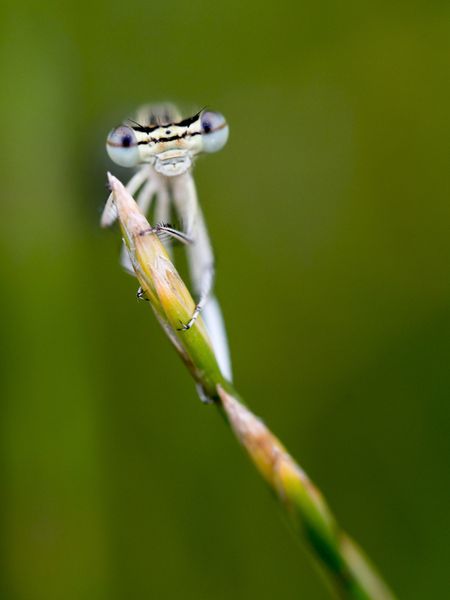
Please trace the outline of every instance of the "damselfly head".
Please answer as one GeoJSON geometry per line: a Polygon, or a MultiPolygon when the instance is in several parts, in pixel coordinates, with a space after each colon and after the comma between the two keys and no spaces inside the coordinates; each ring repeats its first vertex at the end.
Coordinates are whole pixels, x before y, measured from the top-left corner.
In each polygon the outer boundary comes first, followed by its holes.
{"type": "Polygon", "coordinates": [[[169,105],[158,105],[154,108],[145,107],[138,112],[138,117],[147,115],[144,123],[129,120],[129,125],[123,125],[112,130],[107,139],[107,150],[110,157],[114,162],[122,166],[131,167],[148,163],[152,164],[157,172],[169,177],[179,175],[190,169],[196,156],[202,152],[211,153],[220,150],[225,144],[228,138],[229,130],[226,120],[221,113],[203,110],[192,116],[179,121],[178,116],[173,106],[168,110],[169,105]],[[172,122],[167,122],[170,116],[174,118],[172,122]]]}

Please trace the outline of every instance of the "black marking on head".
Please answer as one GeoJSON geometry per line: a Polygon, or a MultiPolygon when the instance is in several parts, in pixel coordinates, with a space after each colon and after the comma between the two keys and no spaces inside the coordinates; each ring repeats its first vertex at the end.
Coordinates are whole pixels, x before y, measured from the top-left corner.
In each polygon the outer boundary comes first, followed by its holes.
{"type": "Polygon", "coordinates": [[[135,124],[132,126],[132,130],[144,133],[150,133],[155,130],[161,127],[159,126],[161,125],[155,125],[147,126],[141,125],[129,119],[130,122],[135,124]]]}
{"type": "Polygon", "coordinates": [[[197,121],[203,109],[194,115],[183,120],[179,122],[175,123],[176,126],[187,127],[197,121]]]}
{"type": "Polygon", "coordinates": [[[182,139],[188,137],[193,137],[197,135],[201,135],[201,132],[192,132],[184,131],[182,134],[169,137],[150,138],[149,140],[137,141],[138,145],[144,145],[153,143],[155,144],[165,142],[169,142],[182,139]]]}
{"type": "MultiPolygon", "coordinates": [[[[139,132],[146,133],[151,133],[157,129],[166,126],[188,127],[194,123],[199,119],[201,113],[204,109],[192,116],[177,122],[169,122],[162,124],[157,122],[154,115],[151,115],[150,121],[150,125],[142,125],[131,119],[127,119],[132,125],[132,129],[139,132]]],[[[170,130],[165,133],[169,134],[170,130]]]]}

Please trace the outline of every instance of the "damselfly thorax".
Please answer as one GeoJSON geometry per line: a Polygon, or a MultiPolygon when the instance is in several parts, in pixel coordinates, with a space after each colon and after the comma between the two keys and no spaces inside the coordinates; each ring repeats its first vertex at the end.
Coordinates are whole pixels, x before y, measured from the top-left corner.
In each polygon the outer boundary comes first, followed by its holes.
{"type": "MultiPolygon", "coordinates": [[[[189,322],[182,325],[181,329],[190,329],[201,311],[220,365],[225,376],[231,380],[231,367],[225,330],[219,305],[212,293],[214,278],[214,258],[207,230],[198,201],[196,189],[192,176],[192,168],[198,154],[216,152],[226,144],[229,131],[225,118],[219,113],[203,110],[184,120],[174,105],[170,104],[145,106],[139,109],[135,118],[112,130],[107,139],[106,145],[109,156],[118,165],[135,168],[135,173],[126,186],[128,190],[134,196],[144,215],[148,213],[154,201],[154,221],[159,230],[185,243],[193,291],[197,298],[196,308],[189,322]],[[183,231],[178,230],[167,223],[173,213],[183,226],[183,231]]],[[[101,221],[102,226],[110,226],[117,216],[111,195],[104,209],[101,221]]],[[[122,252],[122,263],[127,270],[133,272],[127,254],[122,252]]]]}

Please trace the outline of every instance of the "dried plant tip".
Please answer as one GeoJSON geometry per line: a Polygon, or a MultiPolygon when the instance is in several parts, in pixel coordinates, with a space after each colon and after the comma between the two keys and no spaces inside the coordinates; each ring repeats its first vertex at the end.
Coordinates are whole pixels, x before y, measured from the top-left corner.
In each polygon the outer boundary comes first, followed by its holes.
{"type": "Polygon", "coordinates": [[[108,172],[108,181],[112,194],[113,202],[118,214],[119,220],[130,236],[137,236],[142,232],[150,229],[147,219],[140,211],[135,201],[120,181],[115,176],[108,172]]]}

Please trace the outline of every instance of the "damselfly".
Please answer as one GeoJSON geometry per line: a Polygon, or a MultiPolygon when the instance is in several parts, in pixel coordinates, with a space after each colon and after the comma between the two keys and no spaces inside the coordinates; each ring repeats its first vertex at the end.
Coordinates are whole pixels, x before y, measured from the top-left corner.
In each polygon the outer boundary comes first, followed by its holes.
{"type": "MultiPolygon", "coordinates": [[[[214,281],[214,256],[204,219],[198,202],[195,184],[191,172],[197,154],[216,152],[224,146],[228,138],[229,129],[226,120],[220,113],[204,110],[184,120],[174,105],[170,104],[143,106],[138,112],[136,118],[112,130],[107,139],[106,147],[111,160],[124,167],[133,167],[137,170],[126,186],[131,195],[137,194],[136,200],[142,212],[147,215],[154,201],[154,220],[160,230],[186,244],[188,264],[194,294],[197,300],[196,308],[188,323],[181,324],[181,329],[190,329],[201,311],[219,364],[225,377],[231,380],[231,365],[226,334],[220,307],[212,292],[214,281]],[[179,231],[168,224],[173,213],[182,224],[184,231],[179,231]]],[[[118,216],[110,195],[103,212],[101,223],[104,227],[111,225],[118,216]]],[[[127,253],[122,251],[122,263],[126,270],[133,272],[127,253]]]]}

